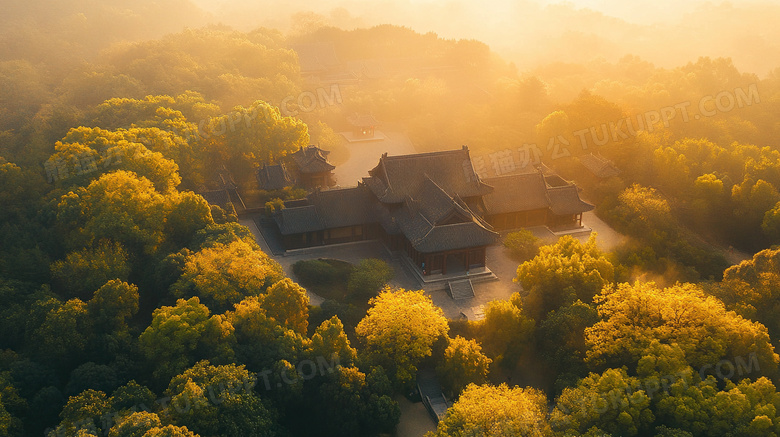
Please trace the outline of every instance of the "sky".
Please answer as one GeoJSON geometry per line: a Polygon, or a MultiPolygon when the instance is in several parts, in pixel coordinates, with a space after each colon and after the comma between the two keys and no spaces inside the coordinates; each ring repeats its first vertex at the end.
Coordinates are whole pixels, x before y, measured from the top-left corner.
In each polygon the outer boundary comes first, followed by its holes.
{"type": "MultiPolygon", "coordinates": [[[[531,0],[540,6],[568,4],[578,9],[590,9],[612,17],[639,24],[651,24],[676,20],[684,14],[693,12],[700,6],[728,3],[735,5],[744,5],[762,3],[771,3],[773,0],[681,0],[531,0]]],[[[337,3],[345,5],[351,4],[354,8],[362,9],[357,4],[369,7],[376,4],[385,4],[386,2],[373,0],[367,1],[307,1],[293,0],[284,3],[294,4],[302,9],[317,10],[325,10],[332,7],[337,3]]],[[[514,9],[514,5],[531,2],[520,0],[493,0],[488,2],[464,1],[468,3],[472,3],[485,11],[485,15],[499,17],[514,9]]],[[[192,0],[204,9],[212,12],[224,10],[226,5],[240,3],[240,0],[192,0]]],[[[414,5],[438,5],[443,8],[458,2],[451,0],[400,0],[395,3],[406,3],[414,5]]]]}
{"type": "Polygon", "coordinates": [[[444,38],[478,40],[486,43],[496,52],[522,69],[531,68],[553,62],[586,62],[599,58],[614,62],[627,55],[634,55],[663,67],[679,66],[703,56],[732,58],[739,68],[764,76],[776,67],[776,60],[767,58],[766,53],[780,53],[780,27],[776,23],[780,13],[780,0],[529,0],[493,0],[488,2],[469,0],[284,0],[191,0],[213,15],[215,21],[246,31],[262,26],[276,28],[288,33],[312,31],[315,25],[328,25],[348,29],[384,24],[407,26],[421,33],[433,32],[444,38]],[[303,11],[311,14],[304,21],[296,14],[303,11]]]}

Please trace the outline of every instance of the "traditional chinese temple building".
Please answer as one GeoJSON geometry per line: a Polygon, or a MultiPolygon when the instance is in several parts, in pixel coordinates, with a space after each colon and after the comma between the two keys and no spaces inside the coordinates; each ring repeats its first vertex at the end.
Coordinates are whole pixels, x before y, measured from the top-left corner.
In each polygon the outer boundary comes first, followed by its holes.
{"type": "Polygon", "coordinates": [[[291,249],[364,240],[381,240],[390,250],[401,252],[426,275],[459,271],[485,266],[486,247],[499,241],[497,231],[539,225],[576,228],[581,226],[581,213],[594,207],[580,200],[576,186],[556,176],[545,175],[539,172],[481,180],[474,169],[466,146],[460,149],[440,152],[395,156],[382,155],[378,163],[356,188],[313,191],[306,199],[286,202],[285,208],[273,215],[287,250],[291,249]]]}
{"type": "Polygon", "coordinates": [[[545,174],[541,171],[519,174],[487,178],[483,182],[493,187],[493,191],[482,198],[485,218],[495,230],[506,230],[538,226],[546,226],[554,230],[578,228],[582,226],[582,213],[593,209],[593,205],[588,204],[580,199],[577,186],[553,174],[545,174]]]}
{"type": "Polygon", "coordinates": [[[336,183],[332,171],[336,168],[328,160],[327,156],[330,152],[313,145],[302,147],[289,156],[290,169],[294,175],[298,185],[308,189],[333,187],[336,183]]]}
{"type": "Polygon", "coordinates": [[[373,115],[367,114],[355,114],[347,118],[352,128],[352,133],[355,138],[367,139],[375,137],[376,128],[379,124],[378,120],[373,115]]]}
{"type": "Polygon", "coordinates": [[[279,190],[294,184],[293,178],[287,170],[285,164],[277,164],[273,165],[265,164],[258,168],[256,176],[261,189],[270,191],[275,190],[279,190]]]}

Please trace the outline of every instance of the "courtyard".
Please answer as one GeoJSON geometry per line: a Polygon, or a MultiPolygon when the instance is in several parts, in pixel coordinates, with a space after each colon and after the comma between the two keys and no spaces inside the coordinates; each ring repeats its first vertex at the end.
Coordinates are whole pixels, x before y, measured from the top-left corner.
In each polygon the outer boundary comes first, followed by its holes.
{"type": "MultiPolygon", "coordinates": [[[[522,292],[522,287],[513,281],[519,263],[510,257],[508,250],[498,243],[487,248],[486,259],[487,267],[495,277],[490,280],[475,281],[473,285],[475,294],[473,298],[453,300],[440,283],[429,284],[423,283],[408,263],[403,262],[399,253],[391,253],[381,242],[373,240],[341,244],[320,246],[283,252],[273,245],[273,237],[267,238],[257,225],[256,217],[243,217],[239,222],[250,229],[260,247],[280,264],[288,276],[297,280],[292,268],[297,261],[321,258],[328,258],[341,260],[356,264],[362,259],[375,258],[385,261],[393,268],[395,274],[388,286],[409,289],[423,289],[436,305],[441,308],[447,318],[456,319],[466,316],[470,319],[474,318],[480,307],[494,300],[507,299],[515,292],[522,292]]],[[[581,241],[586,241],[590,234],[590,228],[598,233],[597,240],[603,250],[610,250],[622,241],[623,236],[614,231],[588,211],[583,219],[587,226],[584,232],[571,234],[581,241]]],[[[559,237],[543,227],[537,227],[530,230],[546,244],[554,243],[559,237]]],[[[311,305],[320,305],[324,299],[308,291],[311,305]]]]}

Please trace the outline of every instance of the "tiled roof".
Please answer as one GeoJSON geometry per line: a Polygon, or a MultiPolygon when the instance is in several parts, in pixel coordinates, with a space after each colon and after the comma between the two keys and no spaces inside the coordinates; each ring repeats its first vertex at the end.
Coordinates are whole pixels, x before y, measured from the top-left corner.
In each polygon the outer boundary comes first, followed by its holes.
{"type": "Polygon", "coordinates": [[[327,156],[330,152],[321,149],[313,145],[306,147],[302,147],[294,153],[291,156],[300,172],[305,173],[313,173],[326,172],[335,169],[335,167],[327,161],[327,156]]]}
{"type": "Polygon", "coordinates": [[[483,181],[493,188],[493,192],[482,197],[488,215],[548,208],[549,203],[546,186],[543,176],[539,171],[534,173],[519,174],[489,178],[483,181]]]}
{"type": "Polygon", "coordinates": [[[377,126],[379,123],[377,119],[373,115],[367,114],[355,114],[347,118],[349,123],[353,125],[358,127],[367,126],[377,126]]]}
{"type": "Polygon", "coordinates": [[[496,242],[499,235],[495,232],[487,229],[476,222],[466,222],[432,227],[428,233],[423,237],[411,243],[417,251],[424,253],[461,249],[471,247],[487,246],[496,242]]]}
{"type": "Polygon", "coordinates": [[[258,168],[257,177],[261,189],[266,190],[278,190],[292,185],[292,179],[283,164],[278,164],[274,165],[265,165],[258,168]]]}
{"type": "Polygon", "coordinates": [[[460,204],[430,179],[426,178],[423,183],[423,187],[417,192],[417,198],[407,197],[403,206],[394,215],[395,221],[401,231],[417,251],[425,253],[488,245],[493,243],[498,239],[498,234],[491,230],[488,225],[478,218],[464,206],[460,204]],[[460,218],[459,222],[448,224],[436,224],[442,220],[451,216],[456,213],[460,218]]]}
{"type": "Polygon", "coordinates": [[[282,235],[286,235],[323,230],[325,227],[317,213],[317,208],[313,205],[308,205],[289,208],[285,208],[275,213],[274,218],[279,228],[282,235]]]}
{"type": "Polygon", "coordinates": [[[594,209],[594,207],[580,199],[576,185],[570,183],[557,176],[543,176],[541,172],[526,173],[485,179],[484,182],[494,188],[493,192],[482,197],[488,215],[525,211],[548,208],[556,215],[576,214],[594,209]],[[553,182],[558,186],[551,186],[547,182],[553,182]]]}
{"type": "Polygon", "coordinates": [[[314,192],[309,196],[310,202],[316,206],[318,214],[326,228],[333,228],[365,224],[377,221],[372,204],[376,202],[368,189],[364,186],[350,188],[327,190],[314,192]]]}
{"type": "Polygon", "coordinates": [[[581,200],[576,186],[572,184],[567,186],[555,187],[549,188],[547,193],[550,200],[550,210],[557,215],[562,215],[577,214],[594,209],[594,206],[581,200]]]}
{"type": "Polygon", "coordinates": [[[377,222],[375,203],[369,190],[363,186],[351,188],[319,191],[310,194],[305,201],[285,202],[287,207],[276,213],[274,217],[283,235],[323,230],[377,222]]]}
{"type": "Polygon", "coordinates": [[[491,189],[481,181],[474,171],[470,158],[468,149],[465,145],[462,149],[448,151],[396,156],[382,156],[378,165],[370,171],[370,178],[364,178],[365,183],[383,203],[402,203],[407,196],[414,195],[421,185],[426,177],[430,179],[445,190],[451,196],[467,197],[487,194],[491,189]]]}
{"type": "Polygon", "coordinates": [[[615,166],[613,162],[599,155],[591,154],[579,156],[578,159],[583,166],[594,175],[600,178],[606,178],[620,174],[620,170],[615,166]]]}
{"type": "Polygon", "coordinates": [[[454,214],[469,218],[473,215],[459,204],[443,189],[430,179],[426,177],[424,180],[421,188],[415,196],[415,202],[418,209],[431,223],[437,224],[442,220],[454,214]]]}
{"type": "Polygon", "coordinates": [[[222,207],[226,205],[231,202],[231,200],[228,192],[225,188],[220,190],[216,190],[203,192],[199,193],[210,205],[214,205],[222,207]]]}
{"type": "Polygon", "coordinates": [[[490,178],[483,182],[475,174],[469,158],[468,148],[453,151],[391,157],[384,155],[364,183],[352,188],[318,191],[313,192],[304,200],[285,203],[286,208],[276,214],[275,219],[283,235],[375,223],[380,224],[388,234],[402,234],[418,252],[429,253],[490,245],[498,241],[498,234],[463,201],[464,197],[481,196],[487,215],[550,208],[555,215],[574,214],[590,210],[594,207],[580,199],[576,186],[560,178],[544,175],[541,171],[490,178]]]}
{"type": "Polygon", "coordinates": [[[380,205],[379,207],[383,209],[377,213],[379,223],[388,235],[396,235],[401,233],[400,227],[395,217],[388,212],[384,207],[380,205]]]}

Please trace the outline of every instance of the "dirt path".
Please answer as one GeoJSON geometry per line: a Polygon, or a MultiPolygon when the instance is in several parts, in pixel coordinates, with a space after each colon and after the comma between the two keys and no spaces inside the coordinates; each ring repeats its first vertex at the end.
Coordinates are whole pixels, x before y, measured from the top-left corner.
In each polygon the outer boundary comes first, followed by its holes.
{"type": "Polygon", "coordinates": [[[741,251],[732,247],[726,248],[720,247],[721,251],[728,262],[732,265],[738,264],[742,261],[752,259],[753,255],[747,252],[741,251]]]}
{"type": "Polygon", "coordinates": [[[412,403],[405,397],[397,394],[394,398],[399,404],[401,411],[401,415],[400,420],[396,428],[395,437],[421,437],[430,431],[435,431],[436,427],[431,417],[422,402],[412,403]]]}
{"type": "Polygon", "coordinates": [[[619,233],[612,228],[598,217],[596,215],[593,211],[584,212],[582,220],[583,224],[591,228],[593,232],[597,232],[597,243],[600,248],[605,251],[610,251],[612,250],[627,240],[627,237],[619,233]]]}

